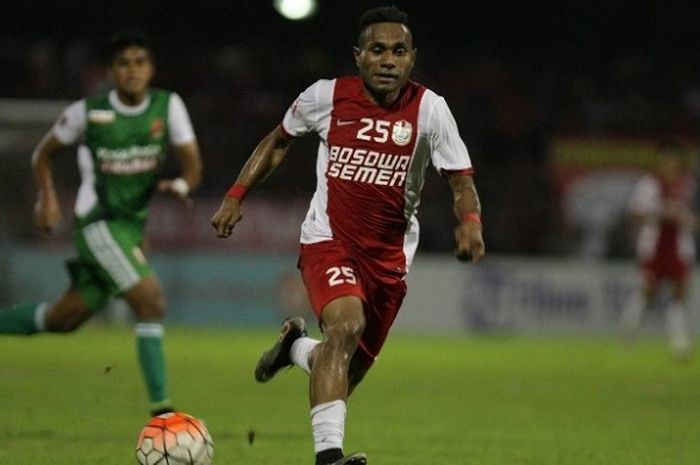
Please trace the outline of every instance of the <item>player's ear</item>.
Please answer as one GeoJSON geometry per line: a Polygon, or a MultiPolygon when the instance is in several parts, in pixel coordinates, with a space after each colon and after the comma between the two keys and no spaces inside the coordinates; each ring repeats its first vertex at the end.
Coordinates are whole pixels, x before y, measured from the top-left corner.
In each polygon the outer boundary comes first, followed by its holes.
{"type": "Polygon", "coordinates": [[[147,49],[146,51],[147,53],[148,60],[147,62],[150,69],[149,72],[150,73],[149,80],[149,84],[155,77],[157,73],[157,70],[153,55],[151,51],[147,49]]]}
{"type": "Polygon", "coordinates": [[[357,66],[359,67],[359,62],[361,51],[359,47],[357,46],[353,46],[353,54],[355,59],[356,65],[357,66]]]}

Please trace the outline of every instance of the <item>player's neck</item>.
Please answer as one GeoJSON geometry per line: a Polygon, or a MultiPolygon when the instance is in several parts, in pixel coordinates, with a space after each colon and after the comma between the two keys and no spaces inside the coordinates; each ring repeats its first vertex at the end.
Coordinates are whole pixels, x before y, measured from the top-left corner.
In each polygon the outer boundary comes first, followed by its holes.
{"type": "Polygon", "coordinates": [[[117,94],[119,101],[125,105],[130,106],[137,106],[143,102],[146,97],[147,92],[135,94],[126,93],[118,89],[117,90],[117,94]]]}
{"type": "Polygon", "coordinates": [[[393,105],[398,99],[402,89],[398,89],[395,91],[388,94],[380,94],[374,93],[368,88],[365,85],[363,88],[363,93],[367,99],[378,106],[383,107],[389,107],[393,105]]]}

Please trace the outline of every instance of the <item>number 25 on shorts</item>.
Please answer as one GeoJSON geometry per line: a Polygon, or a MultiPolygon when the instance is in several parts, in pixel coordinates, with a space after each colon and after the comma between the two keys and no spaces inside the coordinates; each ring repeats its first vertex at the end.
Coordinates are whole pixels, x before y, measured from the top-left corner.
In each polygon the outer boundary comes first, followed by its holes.
{"type": "Polygon", "coordinates": [[[339,267],[331,267],[327,270],[325,274],[330,276],[328,280],[329,286],[336,286],[345,283],[352,284],[356,284],[357,282],[354,271],[351,267],[343,266],[339,267]]]}

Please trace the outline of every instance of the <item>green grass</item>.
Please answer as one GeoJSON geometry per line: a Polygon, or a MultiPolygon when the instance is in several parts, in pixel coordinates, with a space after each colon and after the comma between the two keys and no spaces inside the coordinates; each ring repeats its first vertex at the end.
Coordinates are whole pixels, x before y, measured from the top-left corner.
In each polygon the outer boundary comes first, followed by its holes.
{"type": "MultiPolygon", "coordinates": [[[[345,449],[366,451],[372,465],[529,465],[672,465],[700,463],[700,375],[697,362],[684,365],[672,363],[662,341],[646,341],[627,351],[611,339],[564,339],[444,337],[392,335],[381,357],[349,403],[345,449]]],[[[145,392],[136,364],[132,336],[128,330],[106,330],[92,327],[70,336],[0,337],[0,464],[16,465],[57,464],[134,464],[133,448],[138,431],[147,422],[145,392]]],[[[251,374],[258,355],[273,338],[276,330],[244,331],[170,329],[166,339],[173,397],[178,407],[206,420],[215,442],[215,465],[312,464],[306,376],[294,369],[265,385],[256,385],[251,374]],[[252,429],[256,432],[254,445],[247,443],[247,434],[252,429]]]]}

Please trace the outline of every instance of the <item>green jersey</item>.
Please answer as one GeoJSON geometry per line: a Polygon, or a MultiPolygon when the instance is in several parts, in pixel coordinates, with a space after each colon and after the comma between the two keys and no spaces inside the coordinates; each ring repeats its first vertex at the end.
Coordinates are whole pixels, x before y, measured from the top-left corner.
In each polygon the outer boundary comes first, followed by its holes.
{"type": "Polygon", "coordinates": [[[177,94],[153,88],[145,100],[137,106],[126,106],[119,99],[115,90],[104,96],[81,100],[68,107],[53,128],[53,134],[66,145],[81,141],[78,151],[78,158],[82,179],[75,208],[77,229],[100,219],[115,219],[129,222],[140,228],[144,227],[148,211],[148,203],[155,186],[159,167],[169,144],[180,145],[196,140],[183,102],[177,94]]]}
{"type": "Polygon", "coordinates": [[[154,189],[157,177],[157,171],[167,149],[168,141],[167,132],[169,93],[161,90],[151,90],[150,99],[144,111],[135,115],[125,115],[114,108],[108,96],[86,99],[86,125],[84,139],[84,146],[88,151],[90,159],[87,167],[82,169],[92,169],[94,193],[96,197],[95,205],[86,212],[79,212],[76,216],[76,226],[80,227],[101,219],[120,219],[135,223],[140,227],[144,226],[147,216],[149,200],[154,189]]]}

